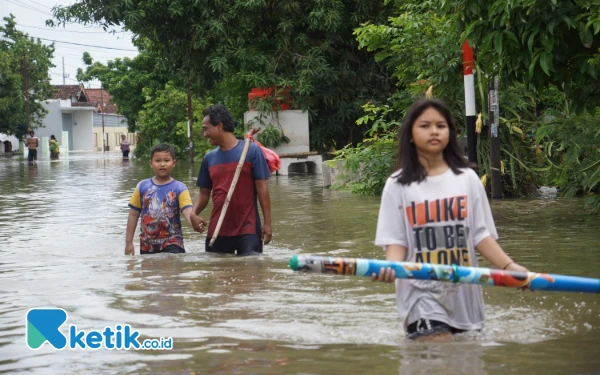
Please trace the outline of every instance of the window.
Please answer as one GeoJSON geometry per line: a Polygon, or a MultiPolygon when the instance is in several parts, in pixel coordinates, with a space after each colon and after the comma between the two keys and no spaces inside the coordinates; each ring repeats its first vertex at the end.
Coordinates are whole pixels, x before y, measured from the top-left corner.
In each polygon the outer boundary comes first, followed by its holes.
{"type": "Polygon", "coordinates": [[[135,133],[129,133],[128,132],[127,137],[129,140],[131,145],[135,145],[136,144],[136,140],[137,138],[135,133]]]}

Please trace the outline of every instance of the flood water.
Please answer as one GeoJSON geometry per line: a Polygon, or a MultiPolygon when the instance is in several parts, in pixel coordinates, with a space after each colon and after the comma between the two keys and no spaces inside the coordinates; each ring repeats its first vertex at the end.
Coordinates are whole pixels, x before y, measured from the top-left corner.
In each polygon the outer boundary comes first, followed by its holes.
{"type": "MultiPolygon", "coordinates": [[[[395,309],[393,284],[373,283],[368,278],[293,273],[287,266],[291,255],[303,253],[383,259],[383,251],[373,245],[379,201],[378,197],[359,197],[322,188],[321,176],[273,176],[268,183],[272,200],[273,242],[266,246],[262,257],[242,258],[204,254],[204,236],[184,224],[185,255],[123,256],[128,201],[137,181],[154,175],[145,161],[133,160],[124,163],[117,154],[72,154],[58,162],[42,161],[32,168],[17,158],[0,158],[0,372],[15,374],[388,374],[600,374],[600,295],[550,292],[521,292],[513,289],[485,287],[486,323],[483,332],[457,335],[454,342],[443,344],[414,343],[406,340],[395,309]],[[54,350],[48,343],[34,351],[26,346],[26,313],[30,308],[61,307],[69,313],[64,327],[74,324],[81,330],[97,330],[128,323],[145,338],[172,337],[174,347],[171,351],[80,350],[54,350]]],[[[600,277],[600,239],[599,218],[586,215],[580,200],[532,199],[492,201],[492,208],[503,248],[516,260],[533,271],[591,277],[600,277]]],[[[194,179],[200,166],[179,162],[173,176],[187,184],[194,197],[197,193],[194,179]]]]}

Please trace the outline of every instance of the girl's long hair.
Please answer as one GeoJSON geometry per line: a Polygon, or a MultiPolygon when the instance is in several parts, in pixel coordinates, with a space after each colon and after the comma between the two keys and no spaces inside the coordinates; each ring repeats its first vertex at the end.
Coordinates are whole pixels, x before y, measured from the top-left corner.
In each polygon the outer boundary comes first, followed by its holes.
{"type": "Polygon", "coordinates": [[[445,119],[449,128],[449,142],[443,152],[443,158],[455,174],[461,174],[460,168],[467,168],[467,163],[463,156],[457,141],[457,132],[454,120],[448,108],[442,100],[424,99],[418,101],[411,106],[407,112],[402,122],[401,130],[399,136],[399,156],[397,169],[401,169],[401,173],[397,178],[397,182],[404,185],[407,185],[413,182],[422,182],[427,176],[425,169],[421,165],[418,159],[415,145],[412,141],[412,130],[415,122],[422,113],[429,108],[437,110],[445,119]]]}

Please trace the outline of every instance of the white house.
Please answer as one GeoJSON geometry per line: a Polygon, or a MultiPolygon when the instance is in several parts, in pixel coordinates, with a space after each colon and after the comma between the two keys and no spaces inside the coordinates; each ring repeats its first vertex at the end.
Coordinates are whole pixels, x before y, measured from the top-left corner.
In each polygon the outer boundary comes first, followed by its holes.
{"type": "Polygon", "coordinates": [[[43,126],[34,130],[38,138],[49,137],[55,135],[59,144],[69,150],[93,150],[93,115],[95,108],[90,106],[79,106],[69,100],[55,99],[50,99],[41,103],[48,111],[42,122],[43,126]],[[63,139],[63,135],[68,135],[68,139],[63,139]]]}

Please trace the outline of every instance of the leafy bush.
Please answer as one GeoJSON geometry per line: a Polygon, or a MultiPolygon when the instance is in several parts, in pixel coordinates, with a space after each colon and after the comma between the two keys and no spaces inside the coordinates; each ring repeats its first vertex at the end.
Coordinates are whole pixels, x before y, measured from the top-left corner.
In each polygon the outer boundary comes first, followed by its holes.
{"type": "Polygon", "coordinates": [[[540,126],[536,134],[536,139],[539,151],[552,163],[553,167],[545,176],[547,183],[558,186],[561,194],[566,197],[573,197],[579,195],[585,195],[587,205],[596,213],[600,213],[600,123],[598,110],[596,116],[586,114],[577,116],[551,117],[544,125],[540,126]]]}

